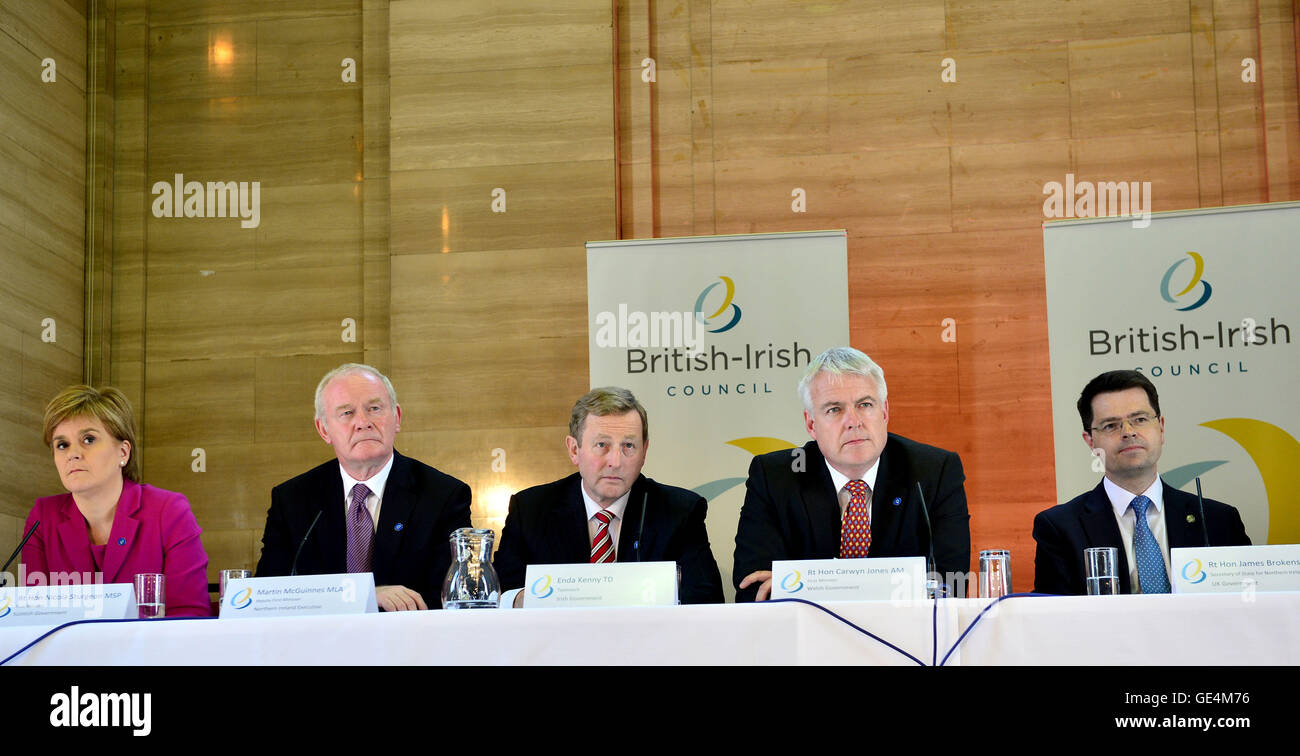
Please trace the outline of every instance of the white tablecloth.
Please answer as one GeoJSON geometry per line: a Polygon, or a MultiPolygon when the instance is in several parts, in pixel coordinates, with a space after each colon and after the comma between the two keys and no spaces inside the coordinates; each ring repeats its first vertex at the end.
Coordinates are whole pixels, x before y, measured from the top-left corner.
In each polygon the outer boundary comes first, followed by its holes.
{"type": "MultiPolygon", "coordinates": [[[[797,603],[652,608],[441,611],[332,617],[151,621],[76,625],[59,631],[8,663],[26,665],[193,665],[604,664],[743,665],[916,664],[815,607],[797,603]]],[[[1055,664],[1300,665],[1300,593],[1256,594],[1250,602],[1239,596],[1016,597],[997,604],[971,631],[948,665],[1055,664]]],[[[823,606],[929,664],[933,656],[933,603],[841,602],[823,606]]],[[[939,660],[989,600],[941,600],[937,611],[939,660]]],[[[6,658],[49,628],[0,628],[0,659],[6,658]]]]}

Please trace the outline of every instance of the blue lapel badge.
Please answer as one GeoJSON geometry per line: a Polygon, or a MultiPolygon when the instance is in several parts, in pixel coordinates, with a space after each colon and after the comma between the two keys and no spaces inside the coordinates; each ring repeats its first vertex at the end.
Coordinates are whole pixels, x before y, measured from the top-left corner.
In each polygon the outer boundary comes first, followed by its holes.
{"type": "Polygon", "coordinates": [[[902,501],[901,497],[897,497],[892,501],[893,506],[900,506],[902,502],[902,501]]]}
{"type": "Polygon", "coordinates": [[[124,537],[120,537],[117,542],[118,546],[123,546],[126,544],[126,540],[124,537]]]}
{"type": "Polygon", "coordinates": [[[399,522],[394,525],[394,531],[396,532],[400,532],[402,531],[404,526],[403,523],[399,522]]]}

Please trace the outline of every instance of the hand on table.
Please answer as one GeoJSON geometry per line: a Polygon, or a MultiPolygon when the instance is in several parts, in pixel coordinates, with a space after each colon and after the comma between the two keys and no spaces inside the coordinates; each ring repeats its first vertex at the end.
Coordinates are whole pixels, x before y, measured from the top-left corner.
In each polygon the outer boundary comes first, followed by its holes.
{"type": "Polygon", "coordinates": [[[755,597],[755,601],[762,601],[766,600],[770,597],[772,581],[772,572],[769,570],[760,570],[751,573],[744,578],[740,583],[739,588],[744,589],[752,585],[761,581],[755,597]]]}
{"type": "Polygon", "coordinates": [[[405,587],[399,586],[376,586],[376,597],[379,609],[383,611],[397,611],[424,610],[429,609],[419,593],[405,587]]]}

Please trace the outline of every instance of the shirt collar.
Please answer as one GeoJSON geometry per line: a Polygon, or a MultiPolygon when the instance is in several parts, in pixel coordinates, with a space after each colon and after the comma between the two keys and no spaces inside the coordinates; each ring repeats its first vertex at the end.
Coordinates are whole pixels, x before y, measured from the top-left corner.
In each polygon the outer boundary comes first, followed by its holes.
{"type": "MultiPolygon", "coordinates": [[[[1103,485],[1117,517],[1121,517],[1128,509],[1135,495],[1116,484],[1108,477],[1104,477],[1103,485]]],[[[1154,505],[1157,512],[1163,513],[1163,490],[1161,478],[1157,475],[1153,483],[1143,493],[1154,505]]]]}
{"type": "MultiPolygon", "coordinates": [[[[849,481],[848,477],[839,471],[827,460],[823,458],[826,465],[830,473],[834,487],[836,492],[842,491],[849,481]]],[[[874,491],[877,478],[880,461],[878,456],[876,461],[866,472],[861,479],[868,486],[869,490],[874,491]]]]}
{"type": "Polygon", "coordinates": [[[343,483],[344,498],[347,499],[351,495],[351,491],[357,483],[364,483],[371,492],[375,495],[378,500],[382,501],[388,478],[396,455],[392,454],[385,465],[372,477],[364,481],[360,481],[350,476],[340,463],[339,467],[343,483]]]}
{"type": "Polygon", "coordinates": [[[596,513],[604,509],[612,514],[616,519],[621,520],[627,505],[630,498],[631,489],[626,493],[606,508],[603,508],[589,496],[580,479],[579,484],[580,491],[585,505],[588,520],[592,519],[596,513]]]}

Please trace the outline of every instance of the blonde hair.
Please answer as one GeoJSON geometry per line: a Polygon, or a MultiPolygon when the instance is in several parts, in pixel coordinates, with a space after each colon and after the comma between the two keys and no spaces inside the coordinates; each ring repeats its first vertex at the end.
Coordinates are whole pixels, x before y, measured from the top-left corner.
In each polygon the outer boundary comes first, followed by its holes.
{"type": "Polygon", "coordinates": [[[138,483],[140,478],[137,456],[136,429],[131,406],[125,395],[114,387],[93,388],[87,385],[76,385],[65,388],[49,402],[44,413],[43,443],[50,448],[55,428],[67,419],[82,416],[96,418],[118,442],[125,441],[129,444],[128,459],[122,471],[125,478],[138,483]]]}

